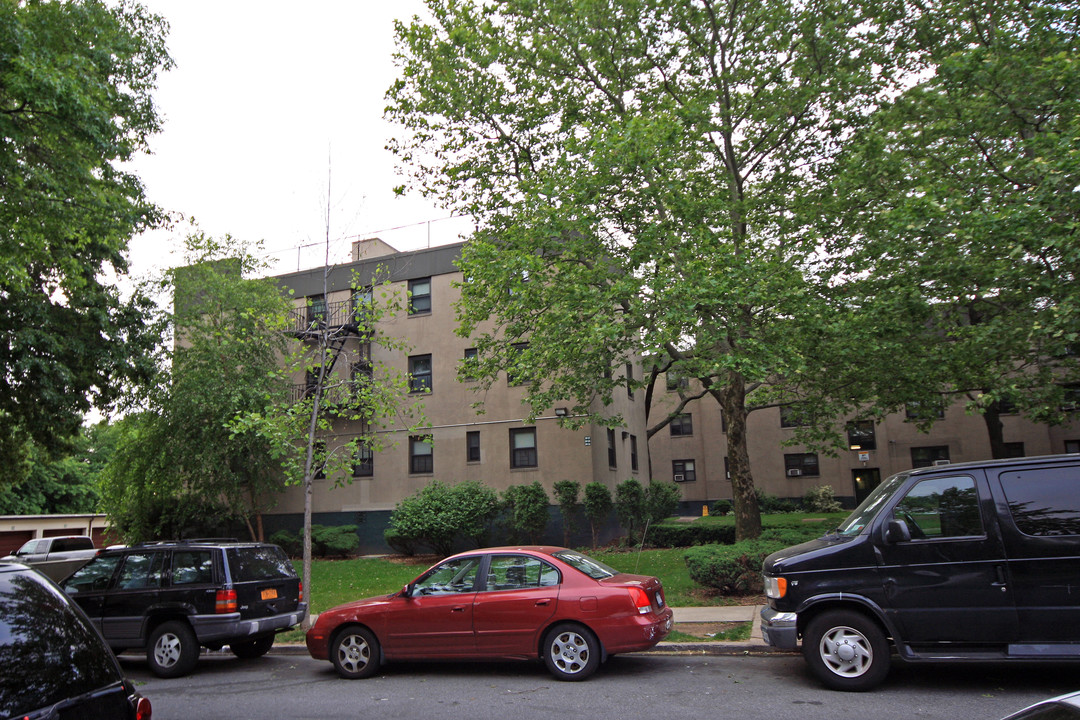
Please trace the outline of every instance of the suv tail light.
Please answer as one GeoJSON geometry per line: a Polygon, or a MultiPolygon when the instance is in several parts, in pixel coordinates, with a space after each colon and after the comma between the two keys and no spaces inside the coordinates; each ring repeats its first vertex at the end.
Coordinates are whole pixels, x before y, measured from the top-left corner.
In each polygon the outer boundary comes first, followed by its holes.
{"type": "Polygon", "coordinates": [[[139,697],[136,702],[135,713],[136,720],[151,720],[152,716],[152,709],[150,700],[145,697],[139,697]]]}
{"type": "Polygon", "coordinates": [[[298,602],[303,602],[304,598],[303,588],[303,584],[302,581],[298,583],[299,587],[298,593],[298,602]]]}
{"type": "Polygon", "coordinates": [[[652,604],[645,590],[637,587],[628,588],[631,599],[639,614],[646,614],[652,611],[652,604]]]}
{"type": "Polygon", "coordinates": [[[216,595],[215,612],[219,614],[230,613],[236,612],[238,608],[237,595],[235,589],[227,589],[223,590],[217,590],[216,595]]]}

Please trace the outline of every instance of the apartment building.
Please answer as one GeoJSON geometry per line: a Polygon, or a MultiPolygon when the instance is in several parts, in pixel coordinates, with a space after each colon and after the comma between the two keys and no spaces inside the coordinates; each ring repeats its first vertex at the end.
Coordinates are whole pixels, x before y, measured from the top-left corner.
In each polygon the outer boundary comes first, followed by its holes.
{"type": "MultiPolygon", "coordinates": [[[[410,432],[399,418],[381,418],[377,431],[384,449],[356,456],[350,476],[316,479],[313,504],[316,524],[361,523],[361,539],[367,549],[378,544],[390,512],[398,502],[435,480],[450,484],[476,479],[500,492],[511,486],[540,482],[551,496],[554,482],[567,479],[584,484],[598,480],[611,488],[631,477],[647,483],[649,463],[645,429],[644,397],[618,393],[611,411],[627,419],[624,427],[613,429],[590,424],[578,430],[563,429],[557,421],[569,410],[558,406],[529,423],[524,387],[504,375],[485,391],[478,382],[459,379],[458,369],[474,350],[469,340],[456,335],[455,308],[464,274],[456,267],[463,243],[410,252],[399,252],[378,238],[356,242],[351,263],[332,268],[325,280],[323,268],[277,276],[280,286],[293,294],[296,341],[313,343],[320,332],[330,333],[341,350],[333,369],[334,386],[347,387],[350,375],[382,367],[409,377],[403,406],[421,406],[428,428],[410,432]],[[373,287],[376,298],[386,294],[400,298],[400,309],[376,323],[373,335],[396,339],[407,349],[390,351],[355,327],[355,319],[373,287]],[[482,413],[473,405],[483,402],[482,413]]],[[[304,507],[300,488],[289,488],[266,520],[269,528],[294,527],[304,507]]],[[[339,418],[322,441],[331,452],[363,431],[357,423],[339,418]]],[[[294,379],[296,395],[309,393],[314,380],[299,373],[294,379]]]]}
{"type": "MultiPolygon", "coordinates": [[[[992,456],[984,418],[966,413],[960,401],[941,411],[929,432],[921,432],[908,412],[889,415],[882,422],[862,421],[843,425],[847,448],[832,456],[790,443],[797,427],[779,407],[750,412],[747,423],[748,452],[755,486],[782,499],[800,500],[809,489],[828,484],[846,507],[853,507],[886,477],[912,467],[987,459],[992,456]]],[[[650,440],[651,473],[654,479],[671,479],[680,485],[687,512],[715,500],[733,497],[727,467],[727,436],[720,406],[710,397],[689,402],[684,413],[650,440]]],[[[1007,447],[1012,457],[1080,452],[1080,421],[1064,426],[1039,425],[1015,414],[1002,416],[1007,447]]],[[[678,388],[674,383],[656,390],[651,417],[663,417],[677,406],[678,388]]]]}

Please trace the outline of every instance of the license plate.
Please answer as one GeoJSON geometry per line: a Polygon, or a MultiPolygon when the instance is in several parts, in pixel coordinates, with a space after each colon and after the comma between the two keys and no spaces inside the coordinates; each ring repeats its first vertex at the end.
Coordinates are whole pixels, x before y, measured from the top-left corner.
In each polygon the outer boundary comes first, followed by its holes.
{"type": "Polygon", "coordinates": [[[272,600],[278,598],[277,590],[274,588],[269,588],[261,591],[261,600],[272,600]]]}

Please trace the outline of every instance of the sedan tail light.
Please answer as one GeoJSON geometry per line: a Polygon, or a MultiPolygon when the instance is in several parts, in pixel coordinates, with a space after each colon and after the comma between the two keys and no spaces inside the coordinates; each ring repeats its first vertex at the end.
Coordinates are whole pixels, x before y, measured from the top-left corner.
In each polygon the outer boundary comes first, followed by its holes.
{"type": "Polygon", "coordinates": [[[218,590],[216,594],[215,612],[218,614],[231,613],[236,612],[238,608],[237,595],[235,589],[228,589],[224,590],[218,590]]]}
{"type": "Polygon", "coordinates": [[[631,599],[639,614],[646,614],[652,611],[652,604],[645,590],[637,587],[628,588],[631,599]]]}

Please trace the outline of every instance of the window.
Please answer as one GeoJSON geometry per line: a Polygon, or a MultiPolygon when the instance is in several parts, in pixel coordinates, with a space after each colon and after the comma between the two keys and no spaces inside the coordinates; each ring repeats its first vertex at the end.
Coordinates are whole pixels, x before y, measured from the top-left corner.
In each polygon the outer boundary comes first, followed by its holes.
{"type": "Polygon", "coordinates": [[[477,375],[475,368],[478,362],[478,352],[476,348],[465,348],[462,366],[462,374],[465,379],[472,380],[476,379],[477,375]]]}
{"type": "Polygon", "coordinates": [[[633,372],[633,364],[628,362],[625,366],[627,393],[629,399],[634,399],[634,394],[633,383],[634,379],[633,372]]]}
{"type": "Polygon", "coordinates": [[[367,328],[371,321],[373,302],[372,287],[356,288],[351,297],[352,320],[353,324],[361,328],[367,328]]]}
{"type": "Polygon", "coordinates": [[[409,367],[409,387],[411,393],[427,393],[432,391],[432,357],[429,353],[425,355],[411,356],[408,361],[409,367]]]}
{"type": "Polygon", "coordinates": [[[154,588],[160,587],[162,579],[162,570],[164,553],[160,552],[152,553],[133,553],[126,556],[117,583],[117,590],[154,588]]]}
{"type": "Polygon", "coordinates": [[[950,459],[948,446],[924,446],[911,448],[912,467],[917,468],[935,465],[948,464],[950,459]]]}
{"type": "Polygon", "coordinates": [[[847,424],[847,431],[850,450],[872,450],[876,449],[876,442],[875,429],[873,421],[868,420],[864,421],[854,421],[847,424]]]}
{"type": "Polygon", "coordinates": [[[519,362],[529,347],[529,343],[514,343],[511,347],[511,352],[508,358],[507,377],[508,386],[523,384],[528,381],[525,375],[518,366],[519,362]]]}
{"type": "Polygon", "coordinates": [[[423,278],[409,281],[409,304],[408,306],[410,315],[430,313],[432,308],[431,295],[431,282],[430,278],[423,278]]]}
{"type": "Polygon", "coordinates": [[[785,470],[788,477],[797,477],[801,476],[816,477],[820,475],[818,457],[816,453],[792,453],[784,455],[785,470]]]}
{"type": "Polygon", "coordinates": [[[617,468],[617,455],[615,441],[615,429],[607,429],[607,438],[608,458],[609,468],[617,468]]]}
{"type": "Polygon", "coordinates": [[[666,374],[666,388],[668,392],[684,391],[688,388],[689,384],[688,378],[685,377],[674,371],[669,370],[666,374]]]}
{"type": "Polygon", "coordinates": [[[355,455],[353,459],[352,473],[353,477],[373,477],[373,468],[374,454],[371,447],[364,442],[358,443],[355,455]]]}
{"type": "Polygon", "coordinates": [[[893,512],[893,519],[903,521],[908,527],[912,540],[983,535],[983,531],[978,505],[979,501],[974,480],[969,477],[941,477],[927,479],[915,485],[896,506],[893,512]]]}
{"type": "Polygon", "coordinates": [[[1000,478],[1010,511],[1018,529],[1026,535],[1047,537],[1080,535],[1080,495],[1076,491],[1076,468],[1035,468],[1022,471],[1002,473],[1000,478]]]}
{"type": "Polygon", "coordinates": [[[307,323],[315,323],[322,322],[326,320],[327,306],[325,296],[321,295],[313,295],[306,298],[307,314],[307,323]]]}
{"type": "Polygon", "coordinates": [[[172,560],[172,570],[171,585],[209,584],[213,582],[212,558],[209,550],[178,550],[173,553],[172,560]]]}
{"type": "Polygon", "coordinates": [[[538,463],[537,453],[536,434],[535,428],[510,429],[511,459],[511,468],[522,468],[537,467],[538,463]]]}
{"type": "Polygon", "coordinates": [[[671,420],[670,427],[670,433],[671,437],[678,437],[691,436],[693,433],[692,415],[688,413],[678,415],[671,420]]]}
{"type": "Polygon", "coordinates": [[[481,461],[480,441],[480,431],[469,431],[466,433],[467,457],[467,462],[473,463],[477,463],[481,461]]]}
{"type": "Polygon", "coordinates": [[[791,428],[809,425],[805,409],[794,406],[782,406],[780,409],[780,426],[783,428],[791,428]]]}
{"type": "Polygon", "coordinates": [[[369,359],[364,358],[353,363],[351,367],[351,379],[352,391],[354,396],[358,394],[363,388],[371,386],[373,379],[373,368],[369,359]]]}
{"type": "Polygon", "coordinates": [[[1080,453],[1080,440],[1065,440],[1065,453],[1080,453]]]}
{"type": "Polygon", "coordinates": [[[418,580],[413,586],[412,595],[441,595],[455,593],[470,593],[474,591],[474,587],[482,556],[470,556],[468,557],[448,560],[438,565],[418,580]]]}
{"type": "Polygon", "coordinates": [[[635,435],[630,435],[631,459],[631,469],[635,472],[639,470],[637,439],[635,435]]]}
{"type": "Polygon", "coordinates": [[[313,459],[314,479],[326,479],[325,468],[327,458],[326,448],[326,444],[324,440],[316,440],[314,446],[313,459]]]}
{"type": "Polygon", "coordinates": [[[560,578],[558,571],[552,566],[535,557],[527,556],[497,555],[491,558],[485,591],[518,590],[551,586],[559,584],[560,578]]]}
{"type": "Polygon", "coordinates": [[[433,444],[431,436],[415,436],[410,438],[410,473],[415,474],[428,474],[433,473],[433,444]]]}
{"type": "Polygon", "coordinates": [[[1074,412],[1080,409],[1080,384],[1063,385],[1063,403],[1060,408],[1064,412],[1074,412]]]}
{"type": "Polygon", "coordinates": [[[1025,457],[1024,442],[1005,442],[1002,446],[1002,458],[1016,458],[1025,457]]]}
{"type": "Polygon", "coordinates": [[[908,420],[921,421],[925,421],[937,419],[944,419],[945,413],[943,405],[936,403],[932,405],[927,403],[912,402],[907,404],[905,410],[905,415],[908,420]]]}
{"type": "Polygon", "coordinates": [[[672,462],[673,470],[673,480],[676,482],[691,482],[696,481],[695,461],[691,459],[685,459],[681,460],[675,460],[672,462]]]}

